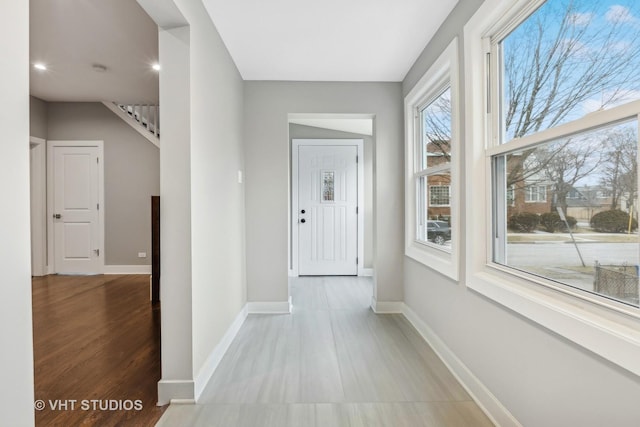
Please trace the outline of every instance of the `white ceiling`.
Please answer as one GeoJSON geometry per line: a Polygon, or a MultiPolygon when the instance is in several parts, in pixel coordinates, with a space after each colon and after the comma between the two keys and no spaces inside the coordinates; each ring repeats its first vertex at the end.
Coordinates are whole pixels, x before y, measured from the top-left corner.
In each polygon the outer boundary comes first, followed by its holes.
{"type": "Polygon", "coordinates": [[[402,81],[411,66],[458,0],[215,0],[203,1],[242,75],[245,80],[351,81],[402,81]]]}
{"type": "Polygon", "coordinates": [[[156,25],[134,0],[30,0],[30,62],[44,62],[49,70],[42,72],[31,67],[31,94],[47,101],[117,101],[127,103],[158,102],[158,74],[150,68],[158,59],[158,31],[156,25]],[[95,72],[92,67],[93,63],[107,66],[106,72],[95,72]]]}
{"type": "MultiPolygon", "coordinates": [[[[245,80],[345,81],[401,81],[422,50],[458,1],[451,0],[202,0],[245,80]]],[[[150,67],[158,58],[157,27],[135,0],[30,0],[30,63],[43,62],[50,68],[43,73],[31,67],[31,94],[47,101],[116,101],[126,103],[145,103],[158,101],[158,76],[150,67]],[[96,72],[92,67],[96,63],[107,67],[106,72],[96,72]]]]}

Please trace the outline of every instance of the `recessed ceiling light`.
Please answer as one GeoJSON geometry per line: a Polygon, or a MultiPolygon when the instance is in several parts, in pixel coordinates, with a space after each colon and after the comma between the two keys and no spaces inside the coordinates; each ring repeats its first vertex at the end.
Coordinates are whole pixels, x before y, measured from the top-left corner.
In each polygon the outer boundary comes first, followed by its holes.
{"type": "Polygon", "coordinates": [[[107,71],[107,67],[105,65],[99,64],[93,64],[92,67],[93,70],[100,73],[105,72],[107,71]]]}
{"type": "Polygon", "coordinates": [[[152,69],[156,71],[160,71],[161,67],[160,64],[156,63],[152,65],[152,69]]]}
{"type": "Polygon", "coordinates": [[[44,71],[48,69],[47,68],[45,64],[41,63],[34,63],[34,68],[44,71]]]}

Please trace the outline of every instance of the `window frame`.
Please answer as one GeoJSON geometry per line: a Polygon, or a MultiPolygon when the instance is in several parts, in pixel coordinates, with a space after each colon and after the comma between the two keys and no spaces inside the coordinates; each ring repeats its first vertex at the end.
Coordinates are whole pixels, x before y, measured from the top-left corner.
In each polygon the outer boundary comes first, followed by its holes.
{"type": "Polygon", "coordinates": [[[492,160],[494,156],[590,128],[594,128],[626,117],[637,116],[640,100],[622,106],[590,114],[586,117],[501,145],[497,104],[498,96],[497,55],[492,54],[492,39],[501,39],[533,12],[545,0],[486,0],[464,27],[465,95],[465,182],[467,187],[475,190],[465,192],[465,208],[478,214],[466,217],[466,286],[471,289],[571,341],[640,376],[640,309],[566,287],[493,262],[493,225],[500,213],[494,213],[493,199],[497,197],[492,175],[492,160]]]}
{"type": "Polygon", "coordinates": [[[404,102],[405,132],[405,255],[455,280],[459,277],[460,230],[459,205],[460,194],[459,125],[459,113],[458,38],[454,39],[406,96],[404,102]],[[445,250],[438,245],[418,240],[420,232],[418,222],[419,215],[423,210],[419,204],[420,197],[418,181],[422,178],[443,173],[450,173],[450,189],[449,198],[451,217],[450,223],[452,236],[451,243],[451,250],[445,250]],[[421,110],[445,91],[448,86],[451,92],[451,158],[450,163],[423,168],[421,154],[422,135],[421,110]]]}
{"type": "MultiPolygon", "coordinates": [[[[437,185],[429,185],[429,206],[436,207],[451,207],[451,185],[435,184],[437,185]],[[433,188],[441,189],[446,188],[447,190],[447,197],[446,195],[447,203],[441,204],[432,202],[433,196],[433,188]]],[[[439,199],[444,198],[444,196],[439,196],[435,198],[439,199]]]]}
{"type": "Polygon", "coordinates": [[[544,184],[540,184],[536,183],[537,184],[525,185],[525,197],[524,203],[547,203],[547,196],[548,186],[544,184]],[[535,194],[535,198],[530,196],[535,194]],[[540,196],[542,192],[542,197],[540,196]]]}

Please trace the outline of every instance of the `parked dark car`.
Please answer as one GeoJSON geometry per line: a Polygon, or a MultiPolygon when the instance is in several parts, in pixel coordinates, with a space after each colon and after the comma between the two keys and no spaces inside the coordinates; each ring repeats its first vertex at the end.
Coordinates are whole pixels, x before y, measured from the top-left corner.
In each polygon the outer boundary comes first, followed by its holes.
{"type": "Polygon", "coordinates": [[[444,221],[434,220],[427,220],[427,239],[439,245],[443,245],[446,241],[451,240],[451,229],[448,223],[444,221]]]}

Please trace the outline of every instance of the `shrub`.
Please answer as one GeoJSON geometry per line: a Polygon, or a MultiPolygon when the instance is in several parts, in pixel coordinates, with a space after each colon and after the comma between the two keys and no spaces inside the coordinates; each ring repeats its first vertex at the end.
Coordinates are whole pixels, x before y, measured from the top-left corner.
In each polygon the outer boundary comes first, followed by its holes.
{"type": "Polygon", "coordinates": [[[526,212],[518,213],[511,216],[508,221],[508,227],[514,231],[525,232],[529,233],[535,230],[538,225],[540,221],[540,217],[538,214],[526,212]]]}
{"type": "MultiPolygon", "coordinates": [[[[557,212],[548,212],[540,215],[540,223],[544,228],[547,232],[553,233],[556,231],[563,231],[567,228],[565,224],[562,220],[557,212]]],[[[577,219],[571,216],[566,216],[567,223],[568,223],[570,228],[574,228],[577,223],[577,219]]]]}
{"type": "MultiPolygon", "coordinates": [[[[629,216],[627,213],[620,210],[611,210],[598,213],[591,218],[590,224],[593,229],[599,232],[607,232],[614,233],[627,232],[629,225],[629,216]]],[[[631,226],[632,231],[637,229],[638,225],[637,221],[633,218],[631,226]]]]}

